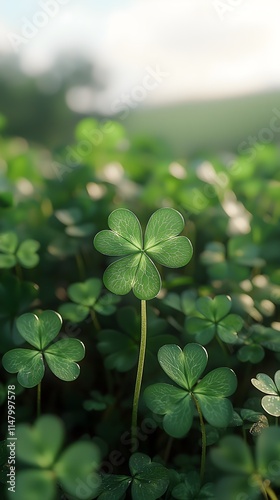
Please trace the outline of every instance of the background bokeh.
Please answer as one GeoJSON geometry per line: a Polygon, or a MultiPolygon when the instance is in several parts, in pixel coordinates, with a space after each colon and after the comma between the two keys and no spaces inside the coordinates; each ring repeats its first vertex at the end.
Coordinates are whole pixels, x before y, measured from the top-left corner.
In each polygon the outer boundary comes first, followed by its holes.
{"type": "MultiPolygon", "coordinates": [[[[278,60],[280,37],[278,23],[280,8],[277,0],[199,0],[150,0],[96,1],[82,0],[29,0],[25,2],[16,1],[1,3],[0,66],[0,110],[6,117],[6,132],[24,137],[56,148],[71,140],[75,123],[83,116],[114,117],[121,121],[130,137],[141,134],[153,135],[162,138],[180,155],[192,154],[205,149],[237,149],[248,136],[256,136],[262,127],[268,127],[274,108],[279,105],[280,70],[278,60]],[[152,71],[157,75],[147,80],[152,71]]],[[[279,133],[264,142],[278,139],[279,133]]]]}

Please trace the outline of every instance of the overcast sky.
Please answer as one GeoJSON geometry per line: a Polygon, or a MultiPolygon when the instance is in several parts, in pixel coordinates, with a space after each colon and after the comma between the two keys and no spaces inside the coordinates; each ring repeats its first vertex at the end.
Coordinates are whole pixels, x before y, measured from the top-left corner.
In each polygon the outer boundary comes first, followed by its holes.
{"type": "MultiPolygon", "coordinates": [[[[98,107],[104,109],[124,92],[129,92],[136,85],[141,85],[149,68],[158,68],[168,76],[162,78],[156,92],[150,92],[144,104],[154,106],[177,101],[197,100],[252,93],[280,87],[280,67],[279,60],[280,38],[279,22],[280,18],[280,0],[84,0],[0,0],[0,54],[18,52],[22,71],[34,75],[46,72],[60,53],[67,50],[81,54],[92,62],[96,62],[112,76],[106,91],[99,94],[98,107]]],[[[84,96],[84,100],[91,100],[90,89],[80,89],[84,96]]],[[[78,104],[78,92],[75,99],[78,104]]]]}

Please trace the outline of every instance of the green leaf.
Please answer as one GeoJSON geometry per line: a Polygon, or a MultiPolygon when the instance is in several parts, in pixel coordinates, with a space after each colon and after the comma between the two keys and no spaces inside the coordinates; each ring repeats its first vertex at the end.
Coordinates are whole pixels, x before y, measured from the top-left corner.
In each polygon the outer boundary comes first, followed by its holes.
{"type": "Polygon", "coordinates": [[[12,232],[8,232],[0,234],[0,251],[6,253],[11,254],[15,253],[18,243],[18,239],[16,233],[12,232]]]}
{"type": "Polygon", "coordinates": [[[56,376],[62,380],[67,381],[72,381],[76,379],[79,375],[80,371],[80,366],[74,361],[79,361],[84,358],[85,352],[85,348],[83,343],[77,339],[62,339],[49,347],[44,354],[46,361],[50,369],[56,376]]]}
{"type": "Polygon", "coordinates": [[[150,458],[146,455],[141,453],[135,453],[130,457],[129,464],[130,469],[133,479],[131,488],[132,498],[134,500],[155,500],[162,496],[167,489],[169,482],[169,477],[168,470],[162,465],[158,463],[152,462],[150,458]]]}
{"type": "Polygon", "coordinates": [[[29,269],[35,267],[39,262],[39,256],[36,252],[40,247],[40,243],[35,240],[29,239],[21,243],[17,251],[16,255],[18,259],[20,264],[24,267],[29,269]]]}
{"type": "Polygon", "coordinates": [[[123,295],[127,293],[132,289],[137,297],[142,300],[148,300],[156,296],[160,290],[161,280],[158,271],[150,259],[143,254],[138,254],[125,257],[109,265],[104,274],[104,285],[112,292],[119,295],[123,295]]]}
{"type": "Polygon", "coordinates": [[[132,481],[131,477],[123,475],[115,475],[109,474],[111,475],[104,475],[102,478],[101,493],[98,497],[98,500],[122,500],[125,498],[124,495],[132,481]]]}
{"type": "Polygon", "coordinates": [[[3,356],[2,361],[4,368],[10,373],[14,373],[18,372],[17,378],[19,383],[24,387],[31,388],[39,384],[43,377],[45,369],[42,354],[38,351],[26,349],[14,349],[9,351],[3,356]]]}
{"type": "Polygon", "coordinates": [[[203,297],[198,299],[196,304],[198,311],[202,314],[208,319],[212,320],[214,322],[219,322],[222,318],[228,314],[231,308],[231,299],[227,296],[222,295],[216,296],[213,300],[209,297],[203,297]]]}
{"type": "Polygon", "coordinates": [[[8,491],[8,496],[9,500],[38,500],[39,498],[43,500],[54,500],[56,497],[56,486],[54,480],[52,471],[46,470],[25,470],[21,471],[17,471],[16,478],[16,485],[15,492],[11,491],[8,491]]]}
{"type": "Polygon", "coordinates": [[[145,401],[149,409],[158,414],[164,415],[163,422],[164,430],[170,435],[177,438],[182,437],[187,434],[191,427],[193,419],[194,409],[194,404],[190,395],[185,391],[176,387],[163,383],[159,383],[147,387],[144,392],[145,401]]]}
{"type": "Polygon", "coordinates": [[[72,301],[82,305],[90,307],[94,305],[101,292],[102,286],[102,281],[96,278],[91,278],[82,283],[75,283],[69,286],[67,291],[68,295],[72,301]]]}
{"type": "Polygon", "coordinates": [[[94,239],[94,245],[97,250],[101,253],[105,255],[116,256],[124,256],[130,254],[138,253],[140,249],[128,241],[120,235],[108,230],[104,230],[97,233],[94,239]]]}
{"type": "Polygon", "coordinates": [[[181,214],[177,211],[171,208],[161,208],[152,214],[148,222],[145,233],[144,242],[144,249],[147,251],[151,251],[151,249],[159,243],[160,243],[176,236],[181,233],[184,227],[184,220],[181,214]]]}
{"type": "Polygon", "coordinates": [[[73,323],[78,323],[82,321],[88,316],[89,312],[90,312],[88,307],[78,304],[68,303],[64,303],[66,304],[62,304],[59,308],[59,312],[61,315],[63,319],[67,319],[73,323]]]}
{"type": "Polygon", "coordinates": [[[219,447],[211,450],[210,455],[212,460],[215,465],[224,471],[236,474],[243,474],[250,475],[254,473],[254,465],[252,457],[250,450],[248,446],[243,439],[238,436],[227,436],[222,438],[219,444],[219,447]]]}
{"type": "Polygon", "coordinates": [[[228,399],[196,394],[198,400],[201,408],[202,413],[207,422],[214,427],[223,428],[228,426],[232,419],[233,415],[233,410],[231,402],[228,399]]]}
{"type": "Polygon", "coordinates": [[[257,441],[256,448],[256,456],[257,468],[262,477],[272,482],[272,485],[280,486],[279,462],[280,452],[280,428],[272,426],[263,430],[259,436],[257,441]]]}
{"type": "Polygon", "coordinates": [[[157,245],[147,250],[147,254],[156,260],[160,264],[172,268],[176,268],[185,266],[191,259],[193,252],[192,246],[188,238],[183,236],[178,236],[178,237],[170,239],[166,241],[158,243],[157,245]]]}
{"type": "Polygon", "coordinates": [[[213,396],[217,398],[226,397],[232,395],[235,391],[237,387],[237,378],[234,372],[230,369],[226,367],[221,367],[213,370],[206,375],[196,386],[193,391],[198,394],[209,396],[213,396]]]}
{"type": "Polygon", "coordinates": [[[109,216],[108,221],[108,225],[112,231],[121,236],[126,240],[132,243],[140,251],[142,247],[142,230],[138,219],[132,211],[122,208],[121,208],[113,211],[109,216]]]}
{"type": "Polygon", "coordinates": [[[22,315],[17,319],[16,324],[19,331],[23,338],[29,343],[35,347],[39,349],[44,349],[57,335],[60,330],[62,323],[62,319],[60,315],[56,312],[51,310],[47,310],[37,315],[31,313],[27,313],[22,315]]]}
{"type": "Polygon", "coordinates": [[[183,352],[180,347],[176,345],[167,345],[160,348],[158,355],[159,363],[168,376],[180,386],[186,389],[191,390],[194,385],[203,372],[207,364],[208,357],[206,349],[198,344],[191,343],[186,345],[183,352]]]}
{"type": "Polygon", "coordinates": [[[57,476],[58,481],[66,492],[78,499],[91,499],[97,492],[100,486],[101,481],[100,477],[96,472],[99,466],[100,458],[100,454],[98,448],[93,443],[87,442],[79,442],[72,445],[63,452],[54,466],[54,470],[57,476]]]}
{"type": "Polygon", "coordinates": [[[265,352],[262,346],[256,345],[245,345],[240,348],[237,354],[237,358],[242,362],[252,362],[250,363],[256,364],[260,362],[264,357],[265,356],[265,352]]]}
{"type": "Polygon", "coordinates": [[[48,468],[52,466],[62,445],[64,438],[64,428],[61,420],[52,415],[44,415],[37,419],[33,426],[26,424],[19,424],[17,427],[17,457],[23,463],[37,467],[48,468]]]}
{"type": "Polygon", "coordinates": [[[141,254],[127,256],[109,265],[104,274],[103,279],[105,285],[109,291],[118,295],[124,295],[128,293],[132,288],[134,282],[137,269],[138,268],[141,254]]]}
{"type": "Polygon", "coordinates": [[[195,340],[203,345],[207,345],[214,337],[216,333],[216,325],[210,321],[204,318],[196,317],[191,317],[186,319],[185,324],[185,329],[188,334],[195,334],[195,340]]]}
{"type": "Polygon", "coordinates": [[[16,264],[16,258],[14,255],[10,254],[0,254],[0,268],[5,269],[9,269],[15,266],[16,264]]]}

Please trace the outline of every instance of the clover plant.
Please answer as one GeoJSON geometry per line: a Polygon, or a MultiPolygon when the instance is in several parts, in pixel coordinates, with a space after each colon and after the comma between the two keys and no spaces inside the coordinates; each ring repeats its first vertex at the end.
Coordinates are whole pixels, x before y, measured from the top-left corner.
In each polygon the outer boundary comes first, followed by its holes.
{"type": "Polygon", "coordinates": [[[237,356],[240,361],[245,362],[250,362],[254,364],[259,363],[265,356],[265,348],[270,350],[274,352],[280,352],[280,337],[278,333],[275,329],[258,324],[252,324],[248,329],[247,334],[241,334],[239,337],[243,344],[238,351],[237,356]]]}
{"type": "Polygon", "coordinates": [[[196,302],[196,306],[197,312],[186,319],[185,326],[186,332],[195,335],[195,340],[203,345],[207,344],[215,337],[219,341],[229,343],[233,343],[237,342],[237,332],[242,328],[243,322],[242,318],[236,314],[229,314],[231,307],[231,298],[224,295],[219,295],[212,299],[209,297],[201,297],[196,302]]]}
{"type": "Polygon", "coordinates": [[[140,222],[133,212],[123,208],[114,210],[109,216],[108,221],[109,230],[100,231],[94,238],[94,245],[97,250],[106,255],[120,257],[117,261],[110,264],[103,276],[104,285],[113,293],[123,295],[132,290],[136,297],[141,300],[141,337],[138,366],[134,396],[132,418],[132,434],[135,433],[137,422],[137,414],[145,356],[147,327],[146,308],[146,301],[155,297],[161,289],[161,278],[158,270],[153,261],[154,259],[158,264],[174,268],[185,266],[191,259],[193,250],[189,239],[185,236],[177,236],[184,230],[184,219],[179,212],[171,208],[162,208],[153,213],[149,220],[143,237],[140,222]]]}
{"type": "Polygon", "coordinates": [[[276,427],[270,427],[263,430],[257,438],[254,457],[249,446],[241,437],[232,435],[226,436],[221,439],[218,447],[210,450],[210,456],[215,466],[224,471],[227,475],[218,481],[215,490],[215,500],[223,500],[225,497],[225,491],[227,500],[235,500],[238,498],[259,499],[261,492],[265,499],[278,500],[273,488],[280,485],[279,465],[280,447],[280,429],[276,427]]]}
{"type": "Polygon", "coordinates": [[[132,500],[155,500],[159,498],[164,494],[168,487],[169,481],[169,476],[168,471],[164,466],[159,463],[153,462],[151,460],[146,454],[138,453],[131,454],[129,461],[129,468],[132,476],[120,475],[103,475],[102,477],[101,492],[98,497],[98,500],[120,500],[124,498],[124,495],[130,486],[132,500]]]}
{"type": "Polygon", "coordinates": [[[101,296],[102,286],[101,280],[97,278],[92,278],[80,283],[74,283],[69,286],[67,292],[69,297],[73,302],[69,302],[62,304],[59,308],[59,312],[65,320],[67,319],[74,323],[83,321],[90,313],[93,322],[97,330],[99,330],[100,326],[96,317],[96,312],[102,315],[109,315],[114,313],[116,309],[116,305],[119,301],[119,298],[112,294],[108,294],[101,296]]]}
{"type": "Polygon", "coordinates": [[[100,480],[97,471],[100,460],[100,454],[96,445],[89,441],[79,441],[69,446],[61,452],[62,445],[65,438],[65,430],[62,421],[53,415],[44,415],[37,419],[33,427],[26,423],[17,425],[17,471],[15,491],[9,492],[9,499],[19,500],[26,499],[35,500],[39,498],[46,500],[55,500],[62,491],[71,498],[87,500],[93,498],[100,484],[100,480]]]}
{"type": "Polygon", "coordinates": [[[163,428],[170,435],[176,438],[184,437],[191,428],[196,409],[200,419],[202,438],[201,479],[204,475],[206,448],[206,436],[203,418],[214,427],[227,427],[232,419],[233,413],[232,403],[226,398],[235,392],[237,385],[236,375],[232,370],[226,367],[217,368],[209,372],[201,380],[200,378],[207,365],[208,357],[206,349],[199,344],[191,343],[186,345],[183,351],[178,345],[167,345],[160,348],[158,354],[159,363],[165,372],[179,387],[165,383],[158,383],[148,386],[144,392],[145,401],[149,409],[158,414],[163,416],[163,428]]]}
{"type": "Polygon", "coordinates": [[[71,338],[65,338],[53,343],[61,328],[62,322],[62,318],[58,313],[51,310],[47,310],[37,314],[27,313],[22,315],[17,319],[16,324],[20,334],[34,349],[25,349],[21,348],[13,349],[4,354],[2,361],[4,368],[10,373],[18,373],[17,378],[18,382],[25,388],[31,388],[38,385],[38,412],[39,414],[41,381],[45,372],[45,363],[59,379],[66,381],[73,381],[79,376],[80,368],[77,362],[83,359],[85,354],[85,348],[83,344],[80,340],[71,338]]]}
{"type": "Polygon", "coordinates": [[[11,268],[19,264],[28,269],[36,266],[39,261],[39,257],[37,252],[40,247],[40,243],[38,241],[31,239],[27,239],[19,244],[18,237],[15,232],[8,232],[0,234],[0,268],[11,268]]]}

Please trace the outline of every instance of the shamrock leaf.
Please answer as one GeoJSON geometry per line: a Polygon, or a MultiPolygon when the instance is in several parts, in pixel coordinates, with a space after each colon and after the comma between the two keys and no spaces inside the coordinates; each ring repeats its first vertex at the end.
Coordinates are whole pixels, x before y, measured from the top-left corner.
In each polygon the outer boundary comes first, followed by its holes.
{"type": "Polygon", "coordinates": [[[100,461],[99,451],[93,443],[85,441],[74,443],[61,453],[61,449],[65,435],[65,431],[62,421],[53,415],[44,415],[38,419],[32,427],[28,424],[18,424],[17,429],[17,459],[23,465],[17,468],[17,485],[15,492],[11,491],[8,497],[15,500],[20,500],[24,498],[41,498],[52,500],[58,497],[58,486],[62,487],[65,493],[72,495],[79,499],[91,499],[96,492],[100,483],[99,477],[95,472],[100,461]],[[22,468],[24,463],[29,468],[22,468]],[[89,476],[91,479],[90,484],[87,480],[89,476]]]}
{"type": "Polygon", "coordinates": [[[265,356],[265,352],[264,347],[275,352],[280,352],[280,339],[279,332],[273,328],[269,328],[259,324],[253,324],[249,329],[244,336],[242,334],[240,337],[244,344],[239,350],[237,354],[238,359],[243,362],[249,361],[253,363],[257,363],[261,361],[265,356]]]}
{"type": "Polygon", "coordinates": [[[119,297],[109,293],[100,297],[102,286],[102,282],[97,278],[91,278],[82,283],[74,283],[69,286],[67,291],[69,298],[74,302],[62,304],[59,308],[59,311],[63,318],[75,322],[79,322],[84,320],[89,315],[91,311],[95,311],[103,315],[109,315],[114,313],[116,309],[116,305],[119,301],[119,297]]]}
{"type": "Polygon", "coordinates": [[[191,427],[196,404],[199,404],[202,414],[209,424],[215,427],[227,427],[231,420],[233,414],[232,403],[226,398],[235,392],[237,384],[236,376],[231,369],[222,367],[212,370],[203,379],[199,380],[206,367],[208,358],[207,352],[203,346],[191,343],[185,346],[183,352],[178,345],[167,345],[160,348],[158,354],[159,363],[165,372],[181,388],[164,383],[157,383],[146,388],[144,392],[144,398],[149,409],[163,416],[163,428],[170,435],[178,438],[187,434],[191,427]]]}
{"type": "Polygon", "coordinates": [[[185,266],[190,261],[192,254],[192,246],[188,238],[184,236],[178,236],[184,228],[184,221],[182,215],[172,208],[162,208],[156,211],[149,219],[143,240],[141,225],[135,214],[129,210],[121,208],[113,211],[108,218],[108,223],[110,230],[104,230],[99,232],[94,239],[95,248],[102,253],[109,256],[123,257],[109,265],[104,274],[103,278],[105,286],[113,293],[123,295],[127,293],[132,289],[136,297],[142,300],[148,300],[153,298],[159,293],[161,286],[161,280],[160,275],[154,263],[153,259],[159,264],[174,268],[185,266]]]}
{"type": "Polygon", "coordinates": [[[132,476],[116,475],[104,475],[102,479],[101,492],[97,499],[102,500],[116,500],[124,498],[123,496],[131,484],[131,494],[132,500],[155,500],[161,497],[167,489],[169,482],[169,475],[167,469],[159,463],[153,462],[151,460],[147,455],[140,453],[135,453],[129,458],[129,467],[132,476]]]}
{"type": "Polygon", "coordinates": [[[4,368],[10,373],[18,373],[17,377],[19,382],[23,387],[30,388],[39,384],[44,376],[46,362],[52,372],[60,379],[66,381],[73,381],[79,376],[80,368],[76,361],[82,360],[85,353],[85,349],[83,343],[76,339],[64,339],[60,340],[54,344],[51,343],[58,334],[62,324],[61,316],[57,313],[51,310],[47,310],[37,315],[31,313],[27,313],[19,317],[16,322],[20,335],[36,349],[14,349],[4,354],[2,361],[4,368]]]}
{"type": "Polygon", "coordinates": [[[214,498],[213,488],[213,484],[208,483],[201,487],[201,482],[198,473],[193,471],[185,475],[184,480],[175,486],[172,491],[172,497],[178,500],[197,500],[209,498],[214,498]]]}
{"type": "Polygon", "coordinates": [[[36,251],[39,249],[40,245],[38,241],[31,239],[26,240],[20,244],[18,244],[18,238],[15,232],[7,232],[0,234],[0,268],[9,268],[14,267],[17,263],[21,264],[24,268],[32,268],[36,266],[39,261],[39,257],[36,251]]]}
{"type": "Polygon", "coordinates": [[[197,341],[204,345],[208,344],[216,335],[224,342],[229,343],[235,343],[237,340],[237,332],[242,328],[243,322],[242,318],[235,314],[229,314],[231,307],[231,301],[230,297],[223,295],[219,295],[212,299],[209,297],[202,297],[198,299],[196,303],[197,313],[193,316],[186,319],[185,326],[187,333],[194,334],[197,341]]]}
{"type": "Polygon", "coordinates": [[[267,413],[276,417],[280,417],[280,369],[274,374],[274,382],[268,375],[261,373],[257,374],[256,378],[251,379],[252,384],[259,390],[267,395],[262,398],[261,403],[262,407],[267,413]]]}
{"type": "Polygon", "coordinates": [[[214,465],[228,474],[216,483],[215,498],[221,500],[225,499],[225,490],[229,500],[234,500],[240,497],[256,499],[260,497],[260,493],[264,493],[264,486],[269,485],[269,491],[272,492],[271,497],[276,498],[270,486],[280,486],[279,467],[276,466],[279,464],[280,440],[280,429],[276,427],[269,427],[264,429],[257,438],[254,457],[249,446],[240,436],[227,436],[221,439],[218,447],[211,450],[210,455],[214,465]]]}

